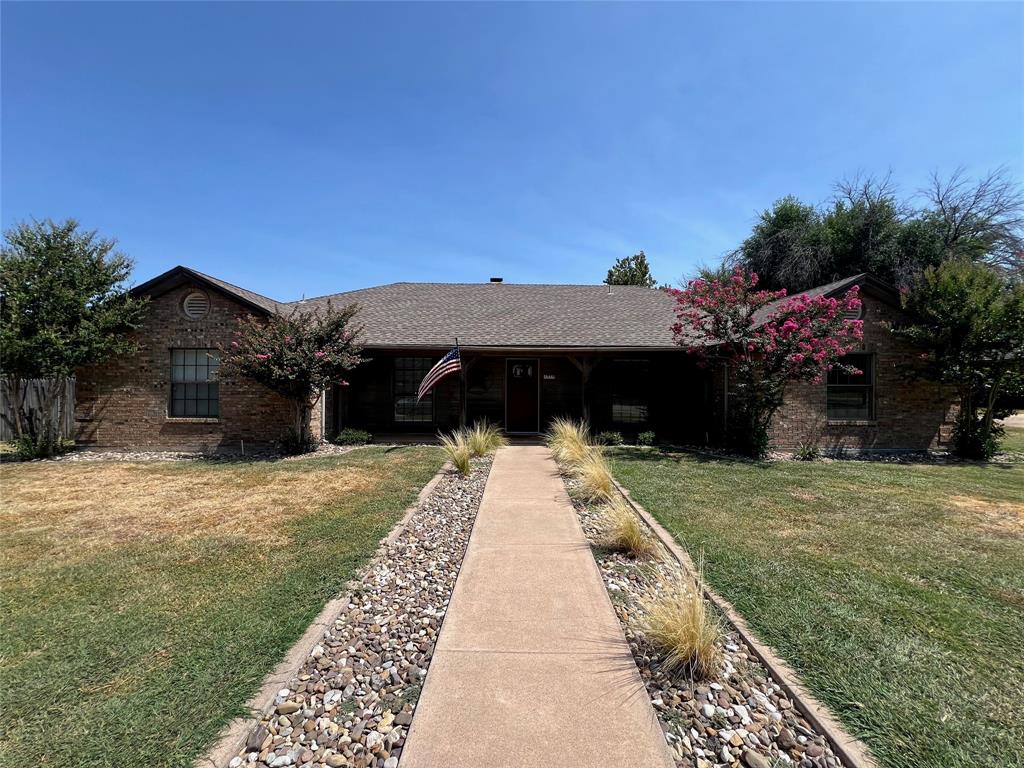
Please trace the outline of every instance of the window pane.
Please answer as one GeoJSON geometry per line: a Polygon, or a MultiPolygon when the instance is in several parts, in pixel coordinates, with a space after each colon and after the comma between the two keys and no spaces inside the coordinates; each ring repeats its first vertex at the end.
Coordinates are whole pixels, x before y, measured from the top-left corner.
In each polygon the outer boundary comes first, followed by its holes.
{"type": "Polygon", "coordinates": [[[648,361],[644,359],[623,359],[614,361],[612,403],[612,422],[626,424],[645,424],[648,420],[647,388],[649,379],[648,372],[648,361]]]}
{"type": "Polygon", "coordinates": [[[872,372],[873,356],[869,354],[859,354],[848,354],[841,359],[844,364],[852,366],[860,370],[862,374],[850,374],[836,368],[828,373],[828,384],[844,384],[867,385],[871,383],[873,371],[872,372]]]}
{"type": "Polygon", "coordinates": [[[871,387],[859,386],[829,386],[827,406],[829,419],[868,419],[872,418],[871,409],[871,387]]]}
{"type": "Polygon", "coordinates": [[[394,359],[393,385],[394,391],[394,418],[396,422],[410,423],[414,422],[429,423],[433,421],[433,392],[428,393],[418,403],[416,399],[417,390],[425,375],[435,363],[435,359],[428,357],[403,357],[394,359]]]}
{"type": "Polygon", "coordinates": [[[171,394],[169,412],[171,416],[182,417],[217,417],[219,413],[219,386],[215,383],[217,370],[219,366],[219,354],[217,350],[201,349],[173,349],[171,353],[171,394]]]}

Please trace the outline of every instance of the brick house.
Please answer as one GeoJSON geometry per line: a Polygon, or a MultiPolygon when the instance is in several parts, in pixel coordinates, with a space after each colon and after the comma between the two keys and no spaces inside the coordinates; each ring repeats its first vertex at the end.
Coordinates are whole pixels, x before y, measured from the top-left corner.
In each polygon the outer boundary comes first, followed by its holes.
{"type": "MultiPolygon", "coordinates": [[[[349,375],[349,385],[325,392],[312,416],[315,433],[327,437],[346,427],[366,429],[377,435],[429,435],[486,417],[512,434],[537,435],[556,415],[587,419],[595,432],[614,429],[628,435],[651,429],[663,440],[689,444],[713,444],[719,439],[728,405],[728,377],[723,369],[704,369],[672,339],[673,299],[662,291],[633,286],[398,283],[289,303],[278,302],[185,267],[177,267],[135,288],[133,293],[150,297],[149,315],[135,333],[137,353],[78,372],[77,437],[80,444],[104,447],[235,451],[274,443],[294,422],[292,404],[256,383],[217,377],[218,347],[228,344],[239,315],[265,316],[324,306],[358,304],[366,362],[349,375]],[[448,377],[418,403],[414,394],[422,377],[458,338],[465,375],[448,377]]],[[[954,412],[950,390],[924,378],[919,355],[885,328],[900,312],[897,292],[864,273],[808,292],[839,296],[854,284],[861,286],[865,340],[853,363],[867,372],[853,381],[837,375],[820,385],[792,385],[772,427],[775,447],[788,450],[813,441],[825,449],[914,450],[946,445],[954,412]]]]}

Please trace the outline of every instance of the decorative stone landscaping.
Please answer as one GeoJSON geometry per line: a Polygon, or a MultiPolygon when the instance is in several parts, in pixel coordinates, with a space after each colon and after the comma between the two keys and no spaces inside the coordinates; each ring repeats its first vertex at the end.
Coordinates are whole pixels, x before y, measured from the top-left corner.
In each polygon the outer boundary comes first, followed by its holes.
{"type": "Polygon", "coordinates": [[[638,629],[641,601],[654,595],[659,572],[680,567],[658,543],[659,556],[637,560],[601,547],[601,519],[595,507],[581,502],[572,492],[577,481],[565,479],[582,526],[594,548],[594,556],[678,768],[711,768],[717,766],[757,768],[792,765],[802,768],[839,768],[842,764],[827,740],[806,720],[724,617],[718,618],[725,629],[721,643],[723,662],[720,675],[712,681],[695,681],[664,673],[657,651],[644,638],[638,629]]]}
{"type": "Polygon", "coordinates": [[[396,768],[437,638],[467,546],[492,460],[475,458],[471,475],[465,478],[453,473],[445,475],[393,541],[387,542],[349,593],[347,607],[311,652],[298,675],[277,694],[272,711],[262,717],[229,765],[264,768],[321,766],[363,768],[396,768]]]}

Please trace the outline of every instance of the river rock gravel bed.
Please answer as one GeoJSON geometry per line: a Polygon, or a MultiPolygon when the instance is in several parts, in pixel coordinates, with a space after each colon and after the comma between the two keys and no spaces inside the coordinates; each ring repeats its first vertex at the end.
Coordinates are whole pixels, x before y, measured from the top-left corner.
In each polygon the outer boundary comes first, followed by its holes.
{"type": "Polygon", "coordinates": [[[467,479],[452,473],[446,474],[392,542],[385,545],[351,588],[348,605],[307,658],[299,674],[275,697],[274,710],[250,731],[245,746],[229,763],[230,768],[249,765],[261,768],[330,766],[360,768],[396,768],[436,641],[468,543],[492,460],[475,458],[471,474],[467,479]]]}
{"type": "Polygon", "coordinates": [[[840,768],[841,763],[827,740],[806,720],[724,617],[718,616],[724,631],[720,645],[723,661],[720,675],[712,680],[698,682],[662,671],[658,653],[638,631],[642,600],[655,593],[659,570],[680,568],[660,544],[658,557],[638,560],[602,547],[601,517],[595,506],[583,503],[573,493],[574,480],[565,479],[583,529],[594,547],[593,553],[672,754],[678,768],[771,768],[788,765],[803,768],[840,768]]]}

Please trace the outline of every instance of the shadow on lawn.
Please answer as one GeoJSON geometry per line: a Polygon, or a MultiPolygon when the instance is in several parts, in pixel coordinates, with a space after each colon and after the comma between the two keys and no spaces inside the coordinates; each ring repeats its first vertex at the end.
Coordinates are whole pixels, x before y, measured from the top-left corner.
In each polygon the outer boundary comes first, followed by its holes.
{"type": "Polygon", "coordinates": [[[842,463],[875,464],[890,466],[942,466],[1008,470],[1021,466],[1021,462],[967,460],[945,455],[907,454],[825,455],[817,459],[805,461],[789,458],[769,460],[748,458],[736,454],[720,453],[710,449],[693,446],[670,446],[648,447],[619,446],[608,449],[619,460],[637,462],[663,462],[732,465],[767,469],[782,462],[790,462],[810,465],[815,464],[842,463]]]}

